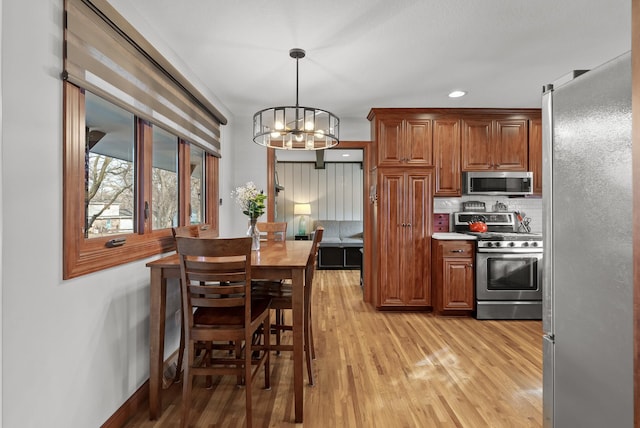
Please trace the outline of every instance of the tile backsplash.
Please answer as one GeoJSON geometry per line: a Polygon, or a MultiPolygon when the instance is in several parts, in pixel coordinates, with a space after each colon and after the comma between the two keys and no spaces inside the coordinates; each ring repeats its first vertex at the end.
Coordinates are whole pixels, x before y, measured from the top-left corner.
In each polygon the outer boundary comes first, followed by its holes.
{"type": "MultiPolygon", "coordinates": [[[[519,211],[524,215],[531,218],[530,224],[532,232],[538,233],[542,232],[542,198],[514,198],[491,196],[485,196],[475,195],[473,196],[467,196],[447,198],[439,197],[434,197],[434,213],[450,213],[457,212],[462,210],[462,202],[473,200],[485,202],[487,211],[491,211],[494,204],[498,201],[507,205],[509,211],[519,211]]],[[[454,228],[452,220],[450,223],[450,229],[454,228]]]]}

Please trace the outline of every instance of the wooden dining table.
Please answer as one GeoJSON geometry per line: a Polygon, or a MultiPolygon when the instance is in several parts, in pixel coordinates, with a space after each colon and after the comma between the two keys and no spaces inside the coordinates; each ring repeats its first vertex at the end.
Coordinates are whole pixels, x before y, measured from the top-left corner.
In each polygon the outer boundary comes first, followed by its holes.
{"type": "MultiPolygon", "coordinates": [[[[312,248],[312,241],[283,241],[281,242],[261,242],[260,250],[252,251],[252,278],[269,280],[290,279],[292,283],[292,297],[293,339],[295,423],[303,423],[303,386],[304,340],[303,332],[305,271],[312,248]]],[[[167,279],[181,277],[177,253],[152,261],[145,265],[150,268],[150,367],[149,392],[149,415],[152,420],[159,418],[162,412],[162,384],[164,353],[165,319],[167,288],[167,279]]]]}

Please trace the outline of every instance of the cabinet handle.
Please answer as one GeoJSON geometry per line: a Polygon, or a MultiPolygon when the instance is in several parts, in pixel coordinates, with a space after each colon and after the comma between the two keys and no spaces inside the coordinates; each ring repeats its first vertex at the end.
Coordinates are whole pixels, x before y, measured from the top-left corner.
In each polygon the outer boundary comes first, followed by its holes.
{"type": "Polygon", "coordinates": [[[455,250],[450,250],[450,252],[455,253],[462,253],[465,251],[461,249],[457,249],[455,250]]]}
{"type": "Polygon", "coordinates": [[[411,227],[413,226],[409,223],[405,226],[410,227],[411,227]]]}
{"type": "Polygon", "coordinates": [[[474,264],[470,263],[469,262],[468,267],[473,267],[473,265],[474,264]]]}

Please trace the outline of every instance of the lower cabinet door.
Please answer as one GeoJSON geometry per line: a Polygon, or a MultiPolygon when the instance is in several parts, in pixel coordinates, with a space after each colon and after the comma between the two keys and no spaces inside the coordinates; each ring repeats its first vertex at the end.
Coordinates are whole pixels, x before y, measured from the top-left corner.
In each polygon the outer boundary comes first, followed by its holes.
{"type": "Polygon", "coordinates": [[[474,297],[473,288],[474,284],[472,259],[456,258],[445,258],[443,261],[444,266],[442,290],[442,309],[447,310],[457,309],[460,310],[473,310],[474,297]]]}

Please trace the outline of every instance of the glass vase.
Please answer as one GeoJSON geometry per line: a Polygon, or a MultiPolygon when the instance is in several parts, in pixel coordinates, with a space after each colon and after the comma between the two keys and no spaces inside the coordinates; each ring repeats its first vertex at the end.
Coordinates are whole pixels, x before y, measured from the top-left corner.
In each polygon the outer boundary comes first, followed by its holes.
{"type": "Polygon", "coordinates": [[[257,219],[250,219],[249,223],[249,227],[247,232],[247,236],[250,236],[252,239],[252,250],[256,251],[260,249],[260,233],[257,227],[256,222],[257,224],[257,219]]]}

